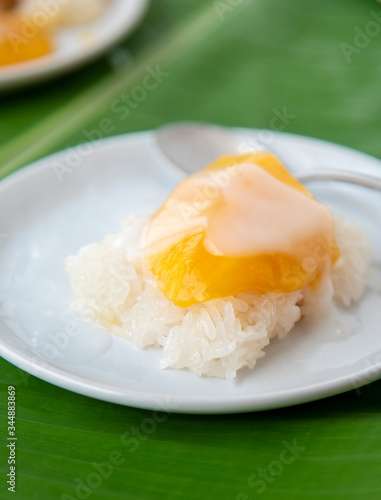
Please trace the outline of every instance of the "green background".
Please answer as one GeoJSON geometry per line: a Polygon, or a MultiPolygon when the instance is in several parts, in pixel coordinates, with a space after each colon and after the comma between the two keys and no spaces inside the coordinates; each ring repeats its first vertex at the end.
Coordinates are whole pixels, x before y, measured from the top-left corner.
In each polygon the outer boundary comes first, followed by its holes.
{"type": "MultiPolygon", "coordinates": [[[[371,0],[159,0],[154,0],[144,21],[135,34],[97,63],[57,80],[33,88],[0,96],[0,177],[48,153],[86,141],[83,131],[96,129],[105,116],[112,121],[111,135],[152,128],[172,120],[204,120],[230,125],[269,128],[276,108],[295,115],[284,130],[338,142],[381,157],[381,37],[371,12],[381,13],[381,4],[371,0]],[[158,67],[169,75],[122,119],[109,108],[115,99],[131,96],[150,68],[158,67]],[[343,54],[343,42],[355,47],[349,61],[343,54]],[[356,36],[359,31],[371,34],[367,38],[356,36]]],[[[223,416],[155,415],[151,412],[109,404],[83,397],[47,384],[1,360],[1,469],[0,498],[9,498],[5,475],[8,471],[5,448],[7,387],[12,384],[17,390],[17,491],[14,496],[19,499],[90,498],[96,500],[131,499],[293,499],[375,499],[381,497],[381,381],[356,391],[313,403],[275,411],[223,416]],[[99,485],[93,464],[112,460],[114,464],[99,485]],[[296,442],[299,449],[286,465],[279,462],[284,450],[296,442]],[[75,492],[78,480],[94,484],[93,490],[75,492]],[[260,488],[253,474],[265,476],[260,488]]]]}

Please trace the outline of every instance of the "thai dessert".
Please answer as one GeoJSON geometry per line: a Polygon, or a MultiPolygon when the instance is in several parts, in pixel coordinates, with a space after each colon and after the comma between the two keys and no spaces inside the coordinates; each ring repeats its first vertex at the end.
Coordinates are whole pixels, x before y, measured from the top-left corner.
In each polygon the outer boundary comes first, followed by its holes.
{"type": "Polygon", "coordinates": [[[363,296],[367,280],[372,250],[368,235],[354,223],[334,215],[288,172],[275,156],[264,152],[219,158],[212,164],[181,182],[173,191],[156,213],[122,220],[119,232],[82,248],[76,256],[68,257],[65,262],[75,296],[73,307],[110,332],[129,340],[139,347],[155,346],[164,350],[160,368],[190,369],[194,374],[232,379],[241,367],[253,368],[272,338],[284,338],[301,317],[323,312],[333,304],[346,307],[363,296]]]}
{"type": "Polygon", "coordinates": [[[86,25],[101,15],[110,3],[110,0],[69,0],[53,2],[41,2],[41,0],[0,0],[0,67],[35,59],[50,54],[56,49],[55,36],[58,30],[62,28],[86,25]]]}

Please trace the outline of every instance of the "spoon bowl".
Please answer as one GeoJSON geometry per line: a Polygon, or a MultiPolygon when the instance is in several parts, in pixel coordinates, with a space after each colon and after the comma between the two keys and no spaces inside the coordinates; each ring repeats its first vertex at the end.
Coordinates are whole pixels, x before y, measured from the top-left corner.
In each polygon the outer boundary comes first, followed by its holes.
{"type": "Polygon", "coordinates": [[[179,122],[163,126],[156,131],[154,151],[157,161],[180,180],[200,170],[205,166],[214,161],[216,157],[229,154],[235,155],[258,151],[267,151],[278,156],[287,169],[302,183],[317,181],[335,181],[351,183],[374,189],[381,190],[381,179],[365,175],[360,172],[315,168],[308,171],[298,172],[289,166],[284,158],[268,144],[264,144],[252,134],[246,134],[238,133],[231,129],[218,125],[194,122],[179,122]]]}

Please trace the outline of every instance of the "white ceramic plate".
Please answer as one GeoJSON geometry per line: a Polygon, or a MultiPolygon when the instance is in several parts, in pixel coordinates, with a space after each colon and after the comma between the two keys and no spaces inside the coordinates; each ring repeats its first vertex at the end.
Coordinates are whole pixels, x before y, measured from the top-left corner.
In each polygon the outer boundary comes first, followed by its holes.
{"type": "Polygon", "coordinates": [[[55,39],[57,47],[53,53],[30,61],[6,66],[0,68],[0,90],[12,89],[41,81],[61,74],[81,66],[89,62],[105,52],[132,31],[141,19],[148,6],[149,0],[111,0],[110,5],[103,15],[93,22],[77,28],[67,28],[58,30],[55,39]]]}
{"type": "MultiPolygon", "coordinates": [[[[119,220],[130,214],[142,214],[156,210],[176,183],[174,177],[157,163],[152,152],[153,132],[145,132],[116,137],[50,156],[8,177],[0,183],[0,353],[7,360],[37,377],[72,391],[111,402],[151,409],[161,408],[179,412],[234,412],[275,408],[313,400],[345,391],[370,382],[381,375],[381,318],[380,273],[377,267],[362,301],[343,315],[341,320],[346,326],[340,329],[330,317],[311,325],[301,321],[285,340],[274,340],[266,349],[267,353],[252,371],[245,369],[232,381],[198,377],[187,371],[163,370],[158,369],[161,350],[152,348],[143,350],[92,325],[68,307],[73,297],[62,263],[66,256],[77,252],[80,247],[117,230],[119,220]]],[[[279,152],[289,165],[315,167],[354,168],[368,174],[381,175],[381,161],[340,146],[300,136],[278,133],[272,135],[271,148],[279,152]]],[[[358,220],[371,234],[377,257],[381,256],[381,193],[350,185],[317,183],[309,186],[322,201],[330,203],[336,211],[358,220]]]]}

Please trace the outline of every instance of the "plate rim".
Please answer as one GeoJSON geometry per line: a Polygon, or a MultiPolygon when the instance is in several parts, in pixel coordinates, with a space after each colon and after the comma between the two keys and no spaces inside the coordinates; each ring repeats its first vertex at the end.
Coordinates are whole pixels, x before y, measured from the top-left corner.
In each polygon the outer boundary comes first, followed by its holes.
{"type": "MultiPolygon", "coordinates": [[[[74,70],[93,61],[119,42],[126,36],[134,31],[141,21],[148,10],[150,4],[150,0],[130,0],[133,11],[132,17],[126,17],[125,21],[118,31],[111,31],[107,39],[101,43],[96,44],[89,49],[77,51],[69,57],[64,53],[58,55],[54,52],[46,56],[33,60],[6,66],[0,68],[0,91],[8,91],[28,86],[36,83],[40,81],[44,81],[74,70]]],[[[122,5],[121,0],[117,0],[117,5],[122,5]]]]}
{"type": "MultiPolygon", "coordinates": [[[[42,360],[42,367],[35,363],[25,355],[5,346],[0,341],[0,355],[8,362],[43,381],[80,395],[115,404],[155,411],[167,411],[171,413],[202,414],[226,414],[265,411],[298,405],[341,394],[350,390],[355,390],[379,379],[381,375],[381,364],[372,366],[374,374],[365,376],[362,370],[353,373],[350,378],[346,376],[338,377],[332,380],[305,386],[303,390],[288,389],[268,394],[261,394],[260,401],[255,402],[255,395],[239,395],[239,403],[233,395],[221,400],[220,396],[185,396],[181,395],[171,396],[164,392],[160,393],[130,389],[112,389],[106,384],[91,382],[76,374],[64,371],[59,365],[55,366],[43,359],[38,353],[34,353],[36,357],[42,360]],[[354,384],[353,380],[363,380],[363,383],[354,384]]],[[[226,379],[225,383],[232,383],[226,379]]]]}

